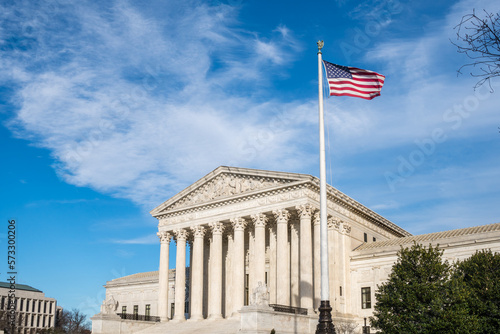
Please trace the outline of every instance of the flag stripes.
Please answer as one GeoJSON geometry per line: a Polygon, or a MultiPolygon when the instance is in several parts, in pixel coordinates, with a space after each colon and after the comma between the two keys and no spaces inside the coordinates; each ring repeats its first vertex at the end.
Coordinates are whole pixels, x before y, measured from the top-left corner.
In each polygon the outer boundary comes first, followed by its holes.
{"type": "Polygon", "coordinates": [[[330,91],[330,95],[337,96],[348,96],[357,97],[370,100],[379,95],[385,80],[385,76],[372,71],[360,69],[355,67],[346,67],[323,61],[327,75],[327,79],[330,91]]]}

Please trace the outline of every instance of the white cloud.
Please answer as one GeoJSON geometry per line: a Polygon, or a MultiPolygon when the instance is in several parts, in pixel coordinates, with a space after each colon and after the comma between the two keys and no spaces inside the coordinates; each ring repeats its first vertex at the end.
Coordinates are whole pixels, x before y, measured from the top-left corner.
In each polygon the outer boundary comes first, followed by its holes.
{"type": "Polygon", "coordinates": [[[296,102],[284,105],[276,101],[256,101],[243,92],[258,92],[260,88],[254,83],[268,81],[270,74],[261,69],[281,64],[282,60],[278,55],[288,48],[298,50],[297,43],[284,25],[277,28],[278,34],[265,42],[252,34],[232,28],[237,12],[229,6],[214,6],[177,3],[176,10],[160,20],[124,2],[98,8],[83,4],[54,5],[52,17],[27,2],[19,17],[14,17],[5,10],[2,15],[20,25],[34,15],[39,17],[29,21],[33,32],[31,49],[2,53],[3,58],[9,61],[9,67],[0,67],[1,74],[19,86],[16,96],[17,114],[9,126],[21,137],[30,138],[40,146],[51,149],[59,175],[69,183],[120,196],[151,207],[202,174],[223,164],[272,168],[285,162],[293,163],[295,169],[308,164],[305,154],[293,149],[301,144],[297,139],[305,129],[289,115],[296,115],[304,109],[315,112],[308,103],[296,102]],[[286,108],[289,124],[285,129],[268,122],[281,115],[286,108]],[[229,93],[236,83],[241,87],[240,94],[229,93]],[[251,52],[252,44],[257,46],[256,52],[251,52]]]}
{"type": "Polygon", "coordinates": [[[148,244],[157,245],[158,243],[158,238],[155,234],[151,234],[151,235],[144,236],[131,239],[112,240],[112,243],[121,244],[148,244]]]}

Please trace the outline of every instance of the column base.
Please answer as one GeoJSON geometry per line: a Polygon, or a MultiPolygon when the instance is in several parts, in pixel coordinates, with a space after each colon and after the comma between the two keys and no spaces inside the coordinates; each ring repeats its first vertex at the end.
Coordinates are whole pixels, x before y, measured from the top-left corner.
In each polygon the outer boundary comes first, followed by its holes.
{"type": "Polygon", "coordinates": [[[230,317],[232,319],[241,319],[241,313],[238,311],[236,311],[232,313],[230,317]]]}
{"type": "Polygon", "coordinates": [[[204,320],[203,316],[199,316],[193,315],[195,316],[191,316],[187,321],[194,322],[204,320]]]}
{"type": "Polygon", "coordinates": [[[160,317],[160,322],[167,322],[171,320],[167,317],[160,317]]]}
{"type": "Polygon", "coordinates": [[[215,314],[210,315],[207,319],[208,320],[219,320],[223,319],[222,315],[220,314],[215,314]]]}
{"type": "Polygon", "coordinates": [[[315,334],[336,334],[335,328],[332,321],[331,314],[332,309],[328,300],[324,301],[321,301],[321,304],[319,308],[320,313],[319,318],[319,320],[315,334]]]}
{"type": "Polygon", "coordinates": [[[175,316],[174,314],[174,318],[170,321],[177,322],[182,322],[186,321],[185,317],[183,316],[175,316]]]}

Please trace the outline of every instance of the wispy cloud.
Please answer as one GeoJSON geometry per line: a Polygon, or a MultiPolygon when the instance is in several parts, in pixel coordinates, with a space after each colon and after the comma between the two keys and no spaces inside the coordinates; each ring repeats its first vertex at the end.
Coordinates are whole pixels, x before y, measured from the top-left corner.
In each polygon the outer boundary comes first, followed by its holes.
{"type": "Polygon", "coordinates": [[[298,143],[294,141],[302,130],[293,122],[279,138],[258,138],[262,133],[274,131],[267,123],[267,116],[278,115],[286,109],[292,115],[308,104],[297,102],[285,106],[276,101],[260,101],[247,97],[263,89],[271,78],[265,69],[273,68],[274,73],[279,72],[283,59],[279,56],[285,49],[299,50],[298,44],[285,26],[277,27],[275,36],[264,40],[233,27],[236,22],[236,9],[226,5],[212,6],[195,2],[177,2],[167,17],[146,16],[141,10],[125,2],[115,2],[110,5],[93,5],[61,1],[52,3],[50,12],[27,2],[16,15],[6,4],[2,10],[2,20],[11,24],[1,27],[7,32],[1,42],[4,46],[2,56],[8,63],[0,68],[1,76],[17,87],[13,100],[18,110],[8,126],[20,137],[31,139],[40,146],[50,149],[55,159],[58,173],[67,182],[80,186],[87,186],[150,206],[170,195],[172,191],[221,164],[256,165],[263,168],[271,167],[276,159],[287,160],[301,165],[300,152],[290,159],[289,153],[298,143]],[[254,161],[249,162],[245,150],[254,151],[254,161]],[[261,140],[267,140],[265,145],[256,146],[261,140]],[[255,82],[264,83],[260,88],[255,82]]]}
{"type": "Polygon", "coordinates": [[[144,236],[131,239],[111,240],[112,243],[119,244],[144,244],[142,245],[152,244],[157,245],[158,243],[158,237],[155,235],[151,234],[151,235],[144,236]]]}

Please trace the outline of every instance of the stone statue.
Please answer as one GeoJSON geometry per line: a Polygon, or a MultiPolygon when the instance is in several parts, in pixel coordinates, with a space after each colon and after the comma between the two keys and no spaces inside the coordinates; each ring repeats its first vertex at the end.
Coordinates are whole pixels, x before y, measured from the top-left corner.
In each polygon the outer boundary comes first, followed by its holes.
{"type": "Polygon", "coordinates": [[[103,301],[103,303],[101,307],[101,312],[105,314],[115,314],[118,307],[118,303],[114,298],[113,296],[110,296],[107,300],[103,301]]]}
{"type": "Polygon", "coordinates": [[[254,305],[263,305],[268,306],[269,304],[269,294],[267,286],[260,281],[259,281],[257,286],[253,291],[252,296],[252,300],[251,304],[254,305]]]}

